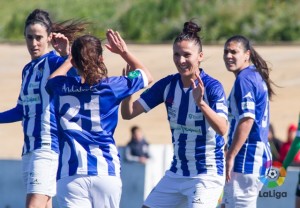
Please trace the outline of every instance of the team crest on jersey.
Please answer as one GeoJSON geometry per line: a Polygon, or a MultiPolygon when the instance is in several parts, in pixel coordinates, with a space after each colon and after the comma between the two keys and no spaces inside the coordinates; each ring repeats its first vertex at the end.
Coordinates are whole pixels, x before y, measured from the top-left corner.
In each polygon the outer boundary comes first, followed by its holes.
{"type": "Polygon", "coordinates": [[[134,71],[129,72],[128,76],[126,76],[130,79],[134,79],[138,77],[140,75],[140,71],[136,70],[134,71]]]}

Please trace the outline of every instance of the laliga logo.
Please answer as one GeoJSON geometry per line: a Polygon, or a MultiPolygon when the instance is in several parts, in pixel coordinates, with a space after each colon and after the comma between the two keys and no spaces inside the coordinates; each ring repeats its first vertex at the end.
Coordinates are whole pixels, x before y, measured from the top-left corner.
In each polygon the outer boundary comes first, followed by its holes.
{"type": "Polygon", "coordinates": [[[269,169],[267,175],[261,176],[260,175],[259,180],[269,188],[274,188],[278,186],[280,186],[284,183],[286,175],[286,171],[285,168],[283,168],[281,163],[276,161],[275,160],[271,166],[269,161],[263,166],[267,169],[269,169]]]}

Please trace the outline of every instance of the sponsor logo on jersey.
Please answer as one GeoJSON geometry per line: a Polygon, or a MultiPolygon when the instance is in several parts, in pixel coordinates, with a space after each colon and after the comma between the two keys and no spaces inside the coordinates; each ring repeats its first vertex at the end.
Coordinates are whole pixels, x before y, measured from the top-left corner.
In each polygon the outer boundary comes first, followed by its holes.
{"type": "Polygon", "coordinates": [[[73,85],[69,86],[68,87],[65,83],[62,88],[62,91],[66,93],[73,93],[84,92],[91,91],[95,91],[98,89],[92,88],[85,88],[81,86],[78,86],[80,87],[73,85]]]}
{"type": "Polygon", "coordinates": [[[184,125],[177,124],[172,122],[170,122],[170,126],[172,130],[176,131],[183,134],[193,134],[202,135],[201,127],[200,126],[192,127],[184,125]]]}
{"type": "Polygon", "coordinates": [[[32,95],[22,96],[22,101],[23,105],[27,105],[40,104],[41,102],[40,95],[36,94],[38,95],[32,95]]]}
{"type": "Polygon", "coordinates": [[[242,98],[253,98],[250,92],[249,92],[242,98]]]}
{"type": "Polygon", "coordinates": [[[201,113],[189,113],[188,116],[189,119],[192,120],[203,120],[203,114],[201,113]]]}
{"type": "Polygon", "coordinates": [[[249,110],[254,110],[255,108],[255,103],[253,102],[242,102],[241,105],[242,110],[248,109],[249,110]]]}
{"type": "Polygon", "coordinates": [[[32,82],[28,84],[28,89],[39,89],[39,87],[40,83],[38,82],[32,82]]]}
{"type": "Polygon", "coordinates": [[[139,70],[137,70],[129,72],[127,77],[130,79],[134,79],[138,77],[141,73],[139,70]]]}
{"type": "Polygon", "coordinates": [[[227,106],[223,103],[216,103],[216,109],[219,110],[224,111],[222,112],[228,113],[228,110],[227,106]]]}

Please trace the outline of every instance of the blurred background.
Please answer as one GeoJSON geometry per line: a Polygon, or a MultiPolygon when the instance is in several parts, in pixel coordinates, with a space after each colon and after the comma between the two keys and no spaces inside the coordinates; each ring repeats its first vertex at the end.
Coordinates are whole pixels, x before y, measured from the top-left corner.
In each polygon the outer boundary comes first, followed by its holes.
{"type": "Polygon", "coordinates": [[[23,42],[23,27],[26,16],[35,8],[41,8],[49,11],[53,19],[58,21],[75,18],[81,18],[93,22],[90,31],[93,34],[104,38],[105,29],[110,27],[118,30],[123,33],[125,38],[138,43],[156,43],[169,42],[181,31],[183,22],[190,19],[194,18],[200,22],[203,28],[203,39],[205,43],[223,43],[226,38],[231,35],[241,33],[254,41],[265,43],[299,42],[300,38],[299,34],[300,28],[300,12],[299,14],[300,2],[297,0],[253,0],[249,1],[245,0],[148,0],[55,0],[48,1],[44,0],[35,1],[37,0],[1,0],[0,27],[0,41],[23,42]]]}

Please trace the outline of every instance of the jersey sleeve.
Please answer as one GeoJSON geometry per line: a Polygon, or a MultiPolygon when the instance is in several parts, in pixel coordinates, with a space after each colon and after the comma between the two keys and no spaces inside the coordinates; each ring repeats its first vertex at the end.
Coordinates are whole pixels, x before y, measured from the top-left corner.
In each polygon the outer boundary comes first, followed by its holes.
{"type": "Polygon", "coordinates": [[[228,120],[228,110],[225,92],[224,93],[224,89],[221,83],[216,80],[214,80],[207,89],[208,93],[209,106],[219,115],[227,120],[228,120]]]}
{"type": "MultiPolygon", "coordinates": [[[[53,52],[53,53],[49,59],[49,63],[50,73],[51,74],[56,70],[64,63],[67,58],[67,55],[66,57],[62,57],[55,54],[55,52],[53,52]]],[[[77,71],[73,66],[67,73],[67,76],[78,76],[77,71]]]]}
{"type": "Polygon", "coordinates": [[[1,113],[0,114],[0,123],[10,123],[14,122],[21,121],[23,117],[23,109],[22,105],[18,104],[17,103],[16,107],[1,113]]]}
{"type": "Polygon", "coordinates": [[[234,95],[235,99],[237,102],[237,107],[239,115],[239,119],[241,119],[245,117],[249,117],[255,119],[255,97],[253,84],[251,80],[244,77],[240,78],[237,78],[234,88],[235,88],[234,95]]]}
{"type": "Polygon", "coordinates": [[[65,80],[65,76],[56,76],[56,77],[49,79],[46,84],[45,88],[47,92],[49,95],[53,95],[56,89],[56,88],[61,87],[65,80]]]}
{"type": "Polygon", "coordinates": [[[131,72],[126,76],[115,77],[111,77],[108,82],[112,82],[111,87],[112,88],[115,95],[120,101],[129,96],[142,89],[148,85],[148,80],[146,74],[141,70],[137,69],[137,70],[131,72]]]}
{"type": "Polygon", "coordinates": [[[171,82],[170,81],[171,76],[169,76],[167,77],[162,79],[157,82],[150,88],[143,92],[138,100],[139,103],[141,104],[145,111],[146,112],[150,111],[152,109],[163,102],[164,102],[164,95],[167,84],[171,82]]]}

